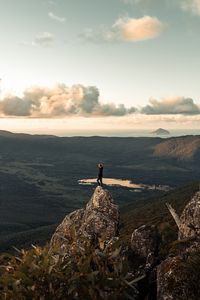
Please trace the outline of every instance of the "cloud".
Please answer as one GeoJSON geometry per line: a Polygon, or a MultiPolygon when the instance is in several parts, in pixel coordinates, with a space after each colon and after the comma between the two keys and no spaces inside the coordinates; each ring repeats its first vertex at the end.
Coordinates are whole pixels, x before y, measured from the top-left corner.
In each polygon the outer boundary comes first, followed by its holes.
{"type": "Polygon", "coordinates": [[[156,18],[148,16],[144,16],[143,18],[137,19],[129,19],[131,18],[125,19],[118,19],[114,26],[117,30],[118,29],[121,34],[122,38],[123,39],[127,41],[138,41],[155,38],[159,36],[161,33],[164,27],[164,25],[156,18]]]}
{"type": "Polygon", "coordinates": [[[32,46],[39,47],[37,46],[43,47],[47,47],[51,46],[54,40],[54,35],[52,33],[48,32],[43,32],[39,34],[38,34],[33,41],[29,42],[30,41],[25,41],[18,43],[22,46],[32,46]]]}
{"type": "Polygon", "coordinates": [[[33,46],[42,46],[47,47],[45,46],[50,46],[54,39],[54,35],[52,33],[48,32],[43,32],[37,35],[32,43],[33,46]]]}
{"type": "Polygon", "coordinates": [[[118,105],[111,103],[105,104],[99,103],[99,90],[94,86],[75,85],[70,88],[63,84],[60,84],[53,88],[33,87],[25,90],[23,97],[11,96],[5,96],[0,103],[0,116],[20,116],[46,118],[74,116],[96,117],[103,116],[123,116],[133,113],[137,110],[133,107],[129,109],[122,104],[117,106],[118,105]]]}
{"type": "Polygon", "coordinates": [[[3,112],[4,115],[15,116],[25,116],[29,115],[31,103],[30,101],[26,101],[16,96],[7,96],[4,100],[0,102],[0,111],[3,112]]]}
{"type": "Polygon", "coordinates": [[[51,19],[61,23],[63,23],[67,20],[63,17],[61,17],[56,15],[52,12],[49,12],[48,15],[50,19],[51,17],[51,19]]]}
{"type": "Polygon", "coordinates": [[[176,97],[174,98],[166,99],[162,99],[161,101],[154,99],[150,99],[150,104],[149,104],[141,109],[141,113],[149,115],[164,115],[169,114],[174,115],[178,114],[187,115],[191,115],[200,114],[200,108],[194,103],[193,99],[189,98],[180,97],[176,97]]]}
{"type": "Polygon", "coordinates": [[[186,11],[189,11],[196,15],[200,15],[200,0],[184,0],[179,4],[181,4],[181,8],[186,11]]]}
{"type": "Polygon", "coordinates": [[[96,31],[89,29],[85,30],[80,36],[82,38],[89,41],[94,42],[135,42],[142,41],[150,39],[153,39],[157,37],[161,34],[165,27],[165,25],[155,17],[146,16],[137,19],[133,18],[120,18],[109,28],[102,27],[100,30],[96,31]]]}
{"type": "Polygon", "coordinates": [[[59,84],[51,88],[36,86],[31,87],[25,90],[22,97],[14,95],[5,95],[0,101],[0,117],[10,117],[51,118],[60,118],[77,116],[90,118],[103,117],[122,117],[126,116],[134,119],[141,118],[150,118],[168,121],[168,122],[176,120],[180,121],[182,117],[194,118],[195,117],[200,117],[200,106],[195,103],[193,99],[184,97],[179,97],[167,98],[159,100],[153,98],[149,100],[149,104],[140,108],[137,108],[133,106],[129,108],[122,104],[117,105],[111,102],[103,103],[99,101],[99,91],[97,87],[93,86],[86,86],[79,84],[69,87],[64,84],[59,84]]]}

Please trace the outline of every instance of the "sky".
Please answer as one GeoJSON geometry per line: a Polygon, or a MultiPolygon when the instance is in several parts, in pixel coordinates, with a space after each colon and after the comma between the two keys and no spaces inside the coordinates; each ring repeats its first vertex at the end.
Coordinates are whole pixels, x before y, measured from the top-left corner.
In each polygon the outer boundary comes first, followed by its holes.
{"type": "Polygon", "coordinates": [[[92,132],[121,131],[161,127],[178,129],[191,128],[200,129],[200,91],[199,87],[200,69],[200,41],[199,37],[200,29],[200,0],[47,0],[0,0],[0,79],[0,128],[5,130],[29,132],[48,133],[67,135],[92,132]]]}

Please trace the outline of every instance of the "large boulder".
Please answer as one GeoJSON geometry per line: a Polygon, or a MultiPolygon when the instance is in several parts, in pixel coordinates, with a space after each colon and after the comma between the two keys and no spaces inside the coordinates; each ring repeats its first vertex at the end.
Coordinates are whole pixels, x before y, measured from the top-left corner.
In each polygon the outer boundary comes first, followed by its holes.
{"type": "Polygon", "coordinates": [[[118,208],[115,204],[109,191],[105,190],[101,187],[97,187],[94,192],[93,196],[87,204],[85,209],[80,209],[76,211],[71,213],[65,217],[63,221],[57,228],[51,239],[50,244],[50,251],[54,251],[54,249],[59,249],[59,252],[65,253],[69,253],[71,246],[75,238],[79,242],[86,240],[91,242],[94,246],[102,240],[105,245],[113,239],[118,236],[119,214],[118,208]]]}
{"type": "Polygon", "coordinates": [[[184,209],[180,218],[179,237],[179,239],[191,238],[191,237],[200,235],[200,192],[199,190],[189,202],[184,209]]]}
{"type": "Polygon", "coordinates": [[[158,240],[159,242],[158,233],[156,228],[154,225],[150,226],[144,225],[134,230],[131,237],[131,247],[134,253],[142,258],[146,259],[146,268],[150,268],[154,263],[157,255],[158,247],[158,240]]]}
{"type": "Polygon", "coordinates": [[[196,300],[200,299],[200,292],[199,287],[200,281],[199,277],[200,269],[199,265],[200,261],[200,255],[196,253],[192,252],[190,254],[184,255],[184,254],[174,257],[170,257],[161,263],[157,268],[157,300],[196,300]]]}
{"type": "Polygon", "coordinates": [[[200,293],[199,286],[200,282],[199,278],[200,270],[200,199],[200,192],[197,192],[184,209],[180,218],[179,226],[178,241],[175,242],[172,248],[172,254],[157,267],[157,300],[195,300],[200,299],[200,293]]]}

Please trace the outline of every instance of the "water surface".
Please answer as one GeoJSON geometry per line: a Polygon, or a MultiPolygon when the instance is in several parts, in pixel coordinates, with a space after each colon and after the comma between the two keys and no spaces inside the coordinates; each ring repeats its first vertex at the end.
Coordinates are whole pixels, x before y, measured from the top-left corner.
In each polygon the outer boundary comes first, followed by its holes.
{"type": "MultiPolygon", "coordinates": [[[[124,179],[108,178],[103,178],[103,184],[109,186],[118,186],[125,187],[130,189],[139,190],[145,190],[143,189],[150,190],[161,190],[166,191],[170,190],[170,187],[166,185],[150,185],[139,183],[135,183],[128,179],[124,179]]],[[[79,184],[84,185],[92,185],[97,184],[97,179],[95,178],[90,178],[88,179],[82,179],[78,181],[79,184]]]]}

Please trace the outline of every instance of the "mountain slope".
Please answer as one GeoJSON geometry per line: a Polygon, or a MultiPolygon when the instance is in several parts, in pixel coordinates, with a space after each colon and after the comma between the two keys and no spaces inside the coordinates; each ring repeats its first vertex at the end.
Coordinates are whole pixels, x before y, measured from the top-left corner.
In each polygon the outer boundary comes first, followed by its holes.
{"type": "Polygon", "coordinates": [[[164,194],[165,195],[144,200],[138,201],[133,204],[128,205],[121,208],[121,235],[125,240],[129,240],[133,230],[145,224],[148,225],[157,225],[162,229],[163,227],[170,228],[175,232],[177,232],[177,227],[166,206],[165,203],[170,203],[180,216],[185,206],[193,196],[199,189],[199,182],[195,182],[190,184],[186,185],[164,194]]]}
{"type": "MultiPolygon", "coordinates": [[[[199,188],[199,182],[195,182],[155,197],[135,200],[134,203],[120,208],[120,236],[125,241],[130,241],[130,237],[134,229],[142,225],[157,225],[162,230],[166,230],[170,231],[169,234],[173,234],[172,238],[176,237],[177,228],[165,205],[166,202],[171,203],[178,213],[180,215],[186,204],[199,188]]],[[[43,245],[49,240],[59,221],[57,223],[46,226],[41,226],[23,231],[15,232],[12,234],[3,235],[0,239],[0,251],[6,251],[13,252],[13,246],[19,248],[29,248],[33,244],[43,245]]],[[[60,216],[59,220],[61,220],[60,216]]]]}
{"type": "Polygon", "coordinates": [[[200,137],[198,136],[190,136],[186,137],[181,137],[169,139],[155,146],[154,151],[154,155],[158,157],[169,158],[167,157],[176,158],[182,160],[190,160],[195,158],[195,155],[199,154],[200,144],[200,137]]]}

